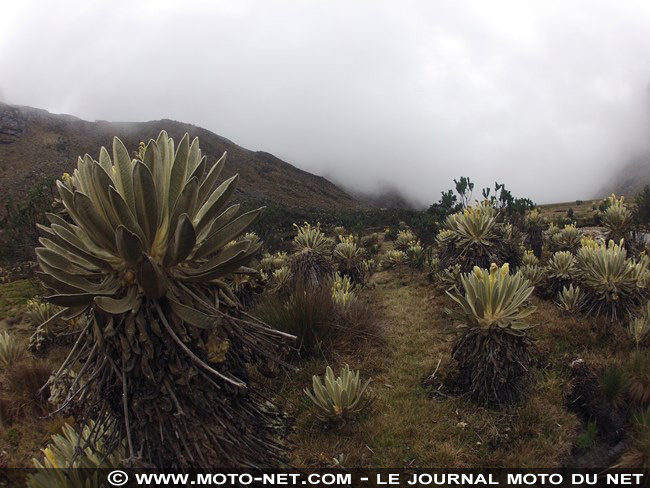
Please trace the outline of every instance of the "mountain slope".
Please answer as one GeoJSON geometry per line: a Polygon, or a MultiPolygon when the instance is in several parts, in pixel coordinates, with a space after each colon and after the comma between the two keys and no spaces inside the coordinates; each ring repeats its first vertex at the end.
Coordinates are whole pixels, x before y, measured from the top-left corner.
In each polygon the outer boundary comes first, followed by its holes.
{"type": "Polygon", "coordinates": [[[200,139],[202,151],[212,165],[226,150],[228,154],[223,178],[240,173],[238,193],[240,198],[271,201],[293,207],[309,209],[336,210],[361,208],[365,206],[324,178],[299,169],[268,153],[251,151],[205,129],[188,124],[170,120],[143,122],[128,122],[86,121],[72,116],[52,114],[44,110],[21,106],[13,106],[0,103],[0,204],[3,208],[9,198],[19,201],[40,181],[49,176],[59,176],[74,169],[78,156],[87,153],[97,160],[100,146],[106,146],[110,150],[112,137],[118,135],[130,151],[136,150],[139,142],[155,138],[163,128],[175,139],[179,141],[185,132],[200,139]]]}
{"type": "Polygon", "coordinates": [[[599,197],[607,196],[613,193],[620,195],[633,196],[640,192],[646,185],[650,185],[650,158],[640,158],[629,163],[616,171],[616,173],[604,187],[599,197]]]}

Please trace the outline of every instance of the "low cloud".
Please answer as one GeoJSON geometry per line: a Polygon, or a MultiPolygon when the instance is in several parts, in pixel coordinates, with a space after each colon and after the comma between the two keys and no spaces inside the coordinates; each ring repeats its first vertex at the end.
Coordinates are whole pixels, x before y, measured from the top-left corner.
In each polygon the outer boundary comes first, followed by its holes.
{"type": "Polygon", "coordinates": [[[470,176],[479,188],[503,181],[517,196],[528,196],[539,203],[592,197],[621,165],[648,150],[648,93],[650,81],[650,4],[641,2],[587,1],[548,2],[447,0],[438,2],[313,0],[308,2],[235,0],[214,2],[17,2],[4,6],[0,29],[0,97],[11,103],[24,104],[90,119],[139,121],[169,117],[202,126],[249,148],[271,152],[295,165],[366,192],[393,186],[415,202],[433,202],[460,175],[470,176]]]}

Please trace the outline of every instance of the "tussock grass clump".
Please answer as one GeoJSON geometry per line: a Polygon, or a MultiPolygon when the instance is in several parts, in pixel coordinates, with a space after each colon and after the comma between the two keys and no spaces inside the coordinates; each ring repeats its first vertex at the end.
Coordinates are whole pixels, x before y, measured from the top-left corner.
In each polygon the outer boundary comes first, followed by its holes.
{"type": "Polygon", "coordinates": [[[650,409],[638,411],[632,418],[631,441],[628,449],[623,454],[619,462],[615,467],[626,469],[650,469],[650,409]]]}
{"type": "Polygon", "coordinates": [[[630,398],[633,404],[644,408],[650,406],[650,350],[639,350],[632,354],[626,368],[626,373],[628,378],[629,384],[628,390],[630,398]]]}
{"type": "Polygon", "coordinates": [[[605,370],[602,377],[602,385],[605,396],[612,406],[617,407],[621,407],[624,403],[626,398],[628,387],[628,378],[625,372],[621,367],[614,365],[605,370]]]}
{"type": "Polygon", "coordinates": [[[339,352],[345,350],[352,350],[365,340],[379,337],[378,320],[374,308],[363,300],[359,299],[350,282],[346,277],[339,277],[338,281],[330,279],[318,287],[306,286],[300,283],[288,295],[274,294],[266,294],[253,309],[254,313],[273,327],[297,337],[296,352],[301,357],[328,356],[330,351],[334,349],[339,352]]]}
{"type": "Polygon", "coordinates": [[[308,357],[322,352],[328,349],[339,330],[339,326],[336,322],[337,308],[332,298],[331,286],[328,282],[318,286],[306,286],[299,284],[287,299],[277,295],[267,295],[258,303],[254,310],[257,316],[278,330],[288,333],[297,337],[296,348],[300,355],[308,357]]]}
{"type": "Polygon", "coordinates": [[[47,362],[39,360],[30,359],[21,362],[15,365],[6,373],[6,387],[11,401],[14,405],[14,408],[23,411],[30,411],[42,414],[46,412],[48,408],[47,400],[50,392],[46,389],[41,392],[41,389],[48,381],[52,372],[52,368],[47,362]]]}

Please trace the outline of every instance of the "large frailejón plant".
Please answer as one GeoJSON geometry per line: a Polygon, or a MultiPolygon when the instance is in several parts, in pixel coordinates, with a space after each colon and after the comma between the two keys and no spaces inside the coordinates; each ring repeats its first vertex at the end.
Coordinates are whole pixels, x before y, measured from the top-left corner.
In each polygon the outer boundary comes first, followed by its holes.
{"type": "Polygon", "coordinates": [[[248,366],[277,359],[289,337],[244,313],[224,278],[229,274],[250,272],[246,266],[261,246],[242,236],[259,217],[262,209],[238,215],[239,205],[227,205],[236,185],[237,175],[217,185],[226,155],[210,168],[200,151],[198,140],[184,136],[177,147],[164,131],[142,148],[133,160],[122,142],[115,137],[111,155],[102,147],[97,162],[87,155],[79,159],[77,169],[57,182],[58,191],[67,215],[49,215],[50,225],[41,227],[43,233],[37,253],[43,283],[54,292],[47,300],[62,307],[65,317],[84,316],[88,322],[60,371],[77,363],[78,374],[67,400],[78,402],[86,420],[113,434],[111,439],[102,439],[107,450],[127,440],[129,464],[167,467],[210,466],[261,466],[275,464],[282,454],[273,429],[278,412],[249,385],[248,366]]]}

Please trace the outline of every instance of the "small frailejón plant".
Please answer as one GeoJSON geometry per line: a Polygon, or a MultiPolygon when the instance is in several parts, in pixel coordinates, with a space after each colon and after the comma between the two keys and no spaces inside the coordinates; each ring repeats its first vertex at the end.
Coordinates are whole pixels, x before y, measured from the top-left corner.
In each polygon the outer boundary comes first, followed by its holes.
{"type": "Polygon", "coordinates": [[[601,220],[603,225],[608,229],[607,240],[613,240],[618,243],[621,239],[626,239],[633,226],[634,218],[632,211],[628,208],[624,202],[624,197],[617,198],[613,193],[607,200],[607,208],[601,214],[601,220]]]}
{"type": "Polygon", "coordinates": [[[34,327],[38,327],[42,324],[50,320],[59,310],[59,308],[47,302],[45,302],[35,299],[27,301],[26,308],[26,314],[29,321],[34,327]]]}
{"type": "Polygon", "coordinates": [[[558,293],[556,305],[563,311],[571,314],[579,312],[584,307],[585,301],[585,296],[579,286],[574,287],[571,283],[568,288],[565,285],[562,290],[558,293]]]}
{"type": "Polygon", "coordinates": [[[436,241],[441,267],[446,268],[456,264],[460,265],[463,272],[469,272],[476,266],[487,268],[492,262],[501,265],[507,263],[516,268],[520,265],[523,253],[521,237],[511,225],[499,221],[499,211],[489,203],[484,202],[473,207],[469,206],[462,211],[447,217],[444,224],[444,228],[438,235],[436,241]]]}
{"type": "Polygon", "coordinates": [[[424,267],[426,259],[426,250],[419,241],[412,241],[405,251],[407,258],[408,263],[410,267],[417,269],[421,269],[424,267]]]}
{"type": "Polygon", "coordinates": [[[524,253],[522,260],[522,265],[525,266],[539,266],[540,264],[540,259],[534,254],[532,250],[526,250],[524,253]]]}
{"type": "Polygon", "coordinates": [[[542,288],[545,296],[551,298],[555,297],[561,292],[563,288],[571,285],[577,276],[576,260],[573,254],[567,251],[558,251],[553,254],[546,267],[546,279],[542,288]]]}
{"type": "Polygon", "coordinates": [[[126,446],[124,441],[110,452],[106,452],[102,440],[107,435],[103,428],[95,429],[94,422],[90,422],[79,433],[77,429],[68,424],[64,425],[62,434],[56,434],[52,436],[52,441],[42,451],[44,456],[42,460],[32,459],[37,472],[28,475],[27,482],[28,488],[67,488],[72,487],[99,488],[107,485],[105,481],[105,474],[101,469],[107,470],[121,468],[120,462],[126,457],[126,446]]]}
{"type": "Polygon", "coordinates": [[[333,302],[339,310],[344,311],[348,309],[356,299],[355,288],[353,285],[349,276],[336,273],[333,279],[331,293],[333,302]]]}
{"type": "Polygon", "coordinates": [[[0,333],[0,365],[6,368],[8,368],[22,359],[23,359],[26,353],[26,349],[23,345],[16,341],[16,339],[5,331],[5,332],[0,333]]]}
{"type": "Polygon", "coordinates": [[[627,258],[627,253],[621,240],[619,245],[610,240],[607,245],[593,241],[584,241],[584,245],[579,250],[576,257],[576,267],[579,273],[579,281],[586,294],[586,312],[592,314],[605,316],[615,320],[625,314],[630,315],[640,303],[647,291],[637,285],[639,277],[634,261],[627,258]]]}
{"type": "Polygon", "coordinates": [[[546,220],[537,209],[532,209],[526,216],[524,220],[524,228],[526,236],[525,239],[527,246],[532,250],[531,252],[535,257],[540,258],[542,254],[543,244],[544,242],[543,233],[546,227],[547,227],[546,220]]]}
{"type": "Polygon", "coordinates": [[[546,270],[544,267],[537,265],[525,265],[519,268],[519,272],[530,282],[530,284],[536,287],[545,279],[546,275],[546,270]]]}
{"type": "Polygon", "coordinates": [[[363,258],[364,252],[357,244],[356,240],[353,235],[347,236],[340,235],[339,238],[340,242],[335,247],[333,253],[333,257],[337,265],[340,272],[348,276],[354,281],[358,283],[362,282],[361,262],[363,258]]]}
{"type": "Polygon", "coordinates": [[[532,327],[523,320],[535,311],[535,307],[528,305],[527,301],[534,289],[521,273],[510,274],[508,263],[499,268],[495,263],[488,270],[475,267],[473,272],[461,275],[464,292],[446,293],[459,305],[458,310],[448,310],[452,318],[458,320],[462,332],[453,347],[452,356],[459,364],[458,385],[473,400],[484,405],[500,405],[513,403],[522,397],[532,379],[532,360],[530,351],[531,339],[526,332],[532,327]]]}
{"type": "Polygon", "coordinates": [[[304,392],[313,403],[316,417],[324,421],[345,420],[355,416],[364,410],[372,403],[373,399],[366,391],[371,379],[368,379],[364,384],[360,379],[360,371],[352,371],[347,364],[340,371],[340,376],[336,377],[331,367],[327,366],[323,380],[317,375],[313,375],[312,386],[312,391],[305,387],[304,392]]]}
{"type": "Polygon", "coordinates": [[[564,228],[553,233],[551,238],[550,247],[552,251],[567,251],[573,254],[576,253],[580,246],[582,237],[580,231],[576,228],[575,224],[571,224],[564,226],[564,228]]]}
{"type": "Polygon", "coordinates": [[[294,248],[296,252],[291,258],[291,271],[297,286],[318,286],[332,274],[333,268],[330,257],[334,246],[334,240],[330,239],[321,231],[319,222],[315,227],[305,221],[303,226],[294,225],[298,232],[294,239],[294,248]]]}
{"type": "Polygon", "coordinates": [[[50,226],[40,226],[43,233],[37,253],[43,283],[55,293],[45,299],[64,308],[64,318],[87,315],[88,321],[60,370],[79,364],[79,376],[68,395],[68,402],[80,395],[85,422],[95,420],[100,429],[108,422],[115,426],[103,441],[108,452],[127,439],[129,463],[162,467],[274,465],[282,455],[272,424],[277,414],[248,386],[247,366],[279,357],[291,336],[274,330],[243,312],[225,279],[231,273],[245,273],[260,245],[240,238],[260,216],[262,208],[238,216],[239,205],[226,205],[239,179],[236,175],[217,185],[226,155],[211,167],[200,152],[198,140],[184,136],[177,147],[164,131],[144,147],[141,158],[132,159],[120,139],[114,138],[112,156],[102,147],[97,162],[87,155],[79,159],[75,173],[57,181],[58,192],[71,221],[49,214],[50,226]]]}
{"type": "Polygon", "coordinates": [[[310,251],[326,255],[330,254],[334,245],[334,241],[326,236],[324,232],[321,231],[319,222],[315,227],[305,221],[303,226],[294,225],[298,232],[294,239],[294,247],[297,252],[301,252],[310,251]]]}
{"type": "Polygon", "coordinates": [[[643,347],[650,347],[650,302],[648,302],[644,311],[641,315],[642,316],[632,319],[627,328],[628,334],[633,341],[637,350],[643,347]]]}
{"type": "Polygon", "coordinates": [[[412,242],[416,241],[417,239],[415,235],[410,229],[400,230],[395,240],[394,245],[395,249],[402,251],[406,251],[409,246],[410,246],[412,242]]]}
{"type": "Polygon", "coordinates": [[[404,251],[396,250],[388,250],[382,258],[381,265],[382,269],[386,269],[393,268],[399,265],[404,264],[407,260],[407,256],[404,251]]]}

